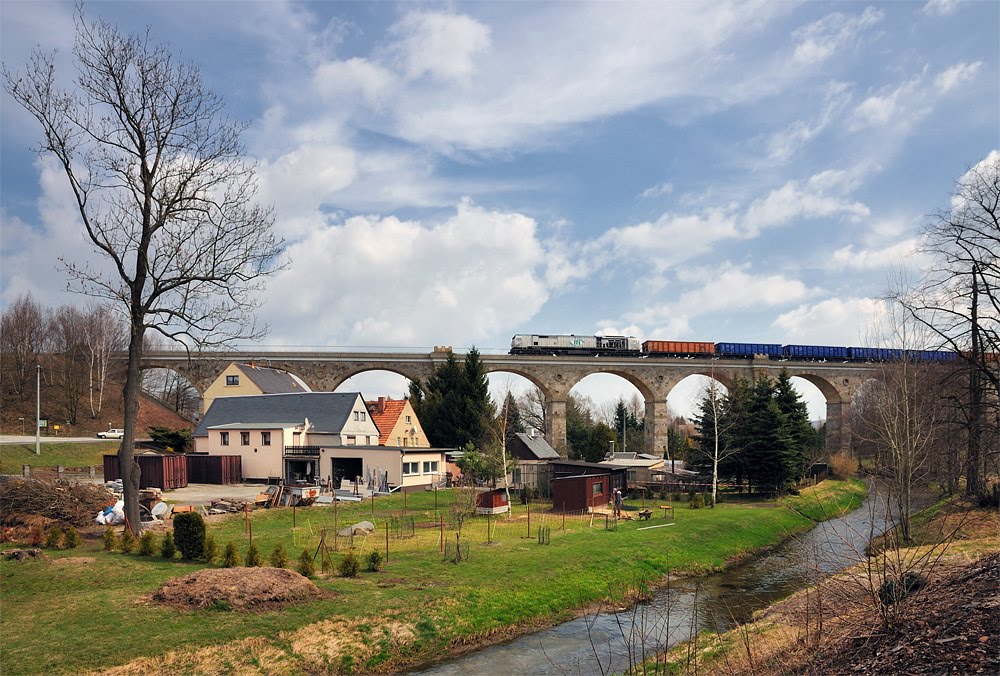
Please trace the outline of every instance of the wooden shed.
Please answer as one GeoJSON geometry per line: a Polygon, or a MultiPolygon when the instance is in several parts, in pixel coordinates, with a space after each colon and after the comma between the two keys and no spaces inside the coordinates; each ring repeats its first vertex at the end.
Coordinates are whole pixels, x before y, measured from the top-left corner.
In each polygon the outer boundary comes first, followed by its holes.
{"type": "Polygon", "coordinates": [[[504,489],[495,489],[479,493],[476,497],[476,514],[495,514],[510,512],[510,506],[504,489]]]}
{"type": "Polygon", "coordinates": [[[610,487],[612,491],[616,489],[625,493],[628,487],[627,482],[627,468],[604,464],[562,459],[549,461],[553,479],[576,476],[591,475],[608,475],[610,479],[610,487]]]}
{"type": "Polygon", "coordinates": [[[552,480],[552,497],[554,509],[558,511],[588,511],[594,508],[606,507],[611,499],[611,478],[609,474],[588,474],[557,478],[552,480]]]}
{"type": "MultiPolygon", "coordinates": [[[[136,454],[135,458],[140,468],[140,488],[159,488],[164,490],[184,487],[188,485],[187,468],[187,458],[183,455],[136,454]]],[[[104,481],[113,481],[121,478],[118,455],[104,455],[104,481]]]]}
{"type": "Polygon", "coordinates": [[[217,455],[187,454],[187,479],[189,483],[226,485],[240,483],[242,479],[242,458],[238,455],[217,455]]]}

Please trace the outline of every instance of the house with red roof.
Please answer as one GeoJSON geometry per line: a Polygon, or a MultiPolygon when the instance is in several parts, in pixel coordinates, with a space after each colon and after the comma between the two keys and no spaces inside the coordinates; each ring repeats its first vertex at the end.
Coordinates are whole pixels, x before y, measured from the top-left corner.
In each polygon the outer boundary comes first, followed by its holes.
{"type": "Polygon", "coordinates": [[[431,448],[430,443],[408,399],[396,400],[380,396],[377,400],[365,402],[371,417],[380,431],[379,445],[403,448],[431,448]]]}

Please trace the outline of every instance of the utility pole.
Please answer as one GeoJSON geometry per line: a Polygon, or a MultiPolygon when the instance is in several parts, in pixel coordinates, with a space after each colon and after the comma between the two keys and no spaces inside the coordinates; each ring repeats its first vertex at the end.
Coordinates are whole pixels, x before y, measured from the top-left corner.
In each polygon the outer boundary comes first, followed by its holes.
{"type": "Polygon", "coordinates": [[[40,378],[41,366],[36,363],[36,427],[35,451],[36,455],[40,455],[40,378]]]}

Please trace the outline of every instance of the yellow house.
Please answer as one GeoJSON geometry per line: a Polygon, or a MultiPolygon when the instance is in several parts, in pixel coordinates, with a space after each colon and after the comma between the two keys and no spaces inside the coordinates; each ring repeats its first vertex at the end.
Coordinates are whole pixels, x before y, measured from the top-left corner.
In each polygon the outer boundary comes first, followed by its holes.
{"type": "Polygon", "coordinates": [[[408,399],[396,400],[380,397],[375,401],[366,401],[367,407],[380,432],[379,446],[394,446],[404,448],[427,448],[431,446],[408,399]]]}
{"type": "Polygon", "coordinates": [[[252,364],[231,363],[204,392],[201,411],[203,415],[209,409],[215,397],[248,396],[268,394],[311,392],[310,388],[296,376],[282,370],[259,366],[252,364]]]}

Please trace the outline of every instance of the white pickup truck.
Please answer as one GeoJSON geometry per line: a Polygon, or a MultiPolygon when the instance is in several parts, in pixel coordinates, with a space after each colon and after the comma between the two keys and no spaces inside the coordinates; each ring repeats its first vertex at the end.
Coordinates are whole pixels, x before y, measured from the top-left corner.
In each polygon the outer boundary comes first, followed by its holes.
{"type": "Polygon", "coordinates": [[[108,431],[98,432],[96,436],[103,439],[121,439],[124,435],[124,430],[117,428],[110,428],[108,431]]]}

